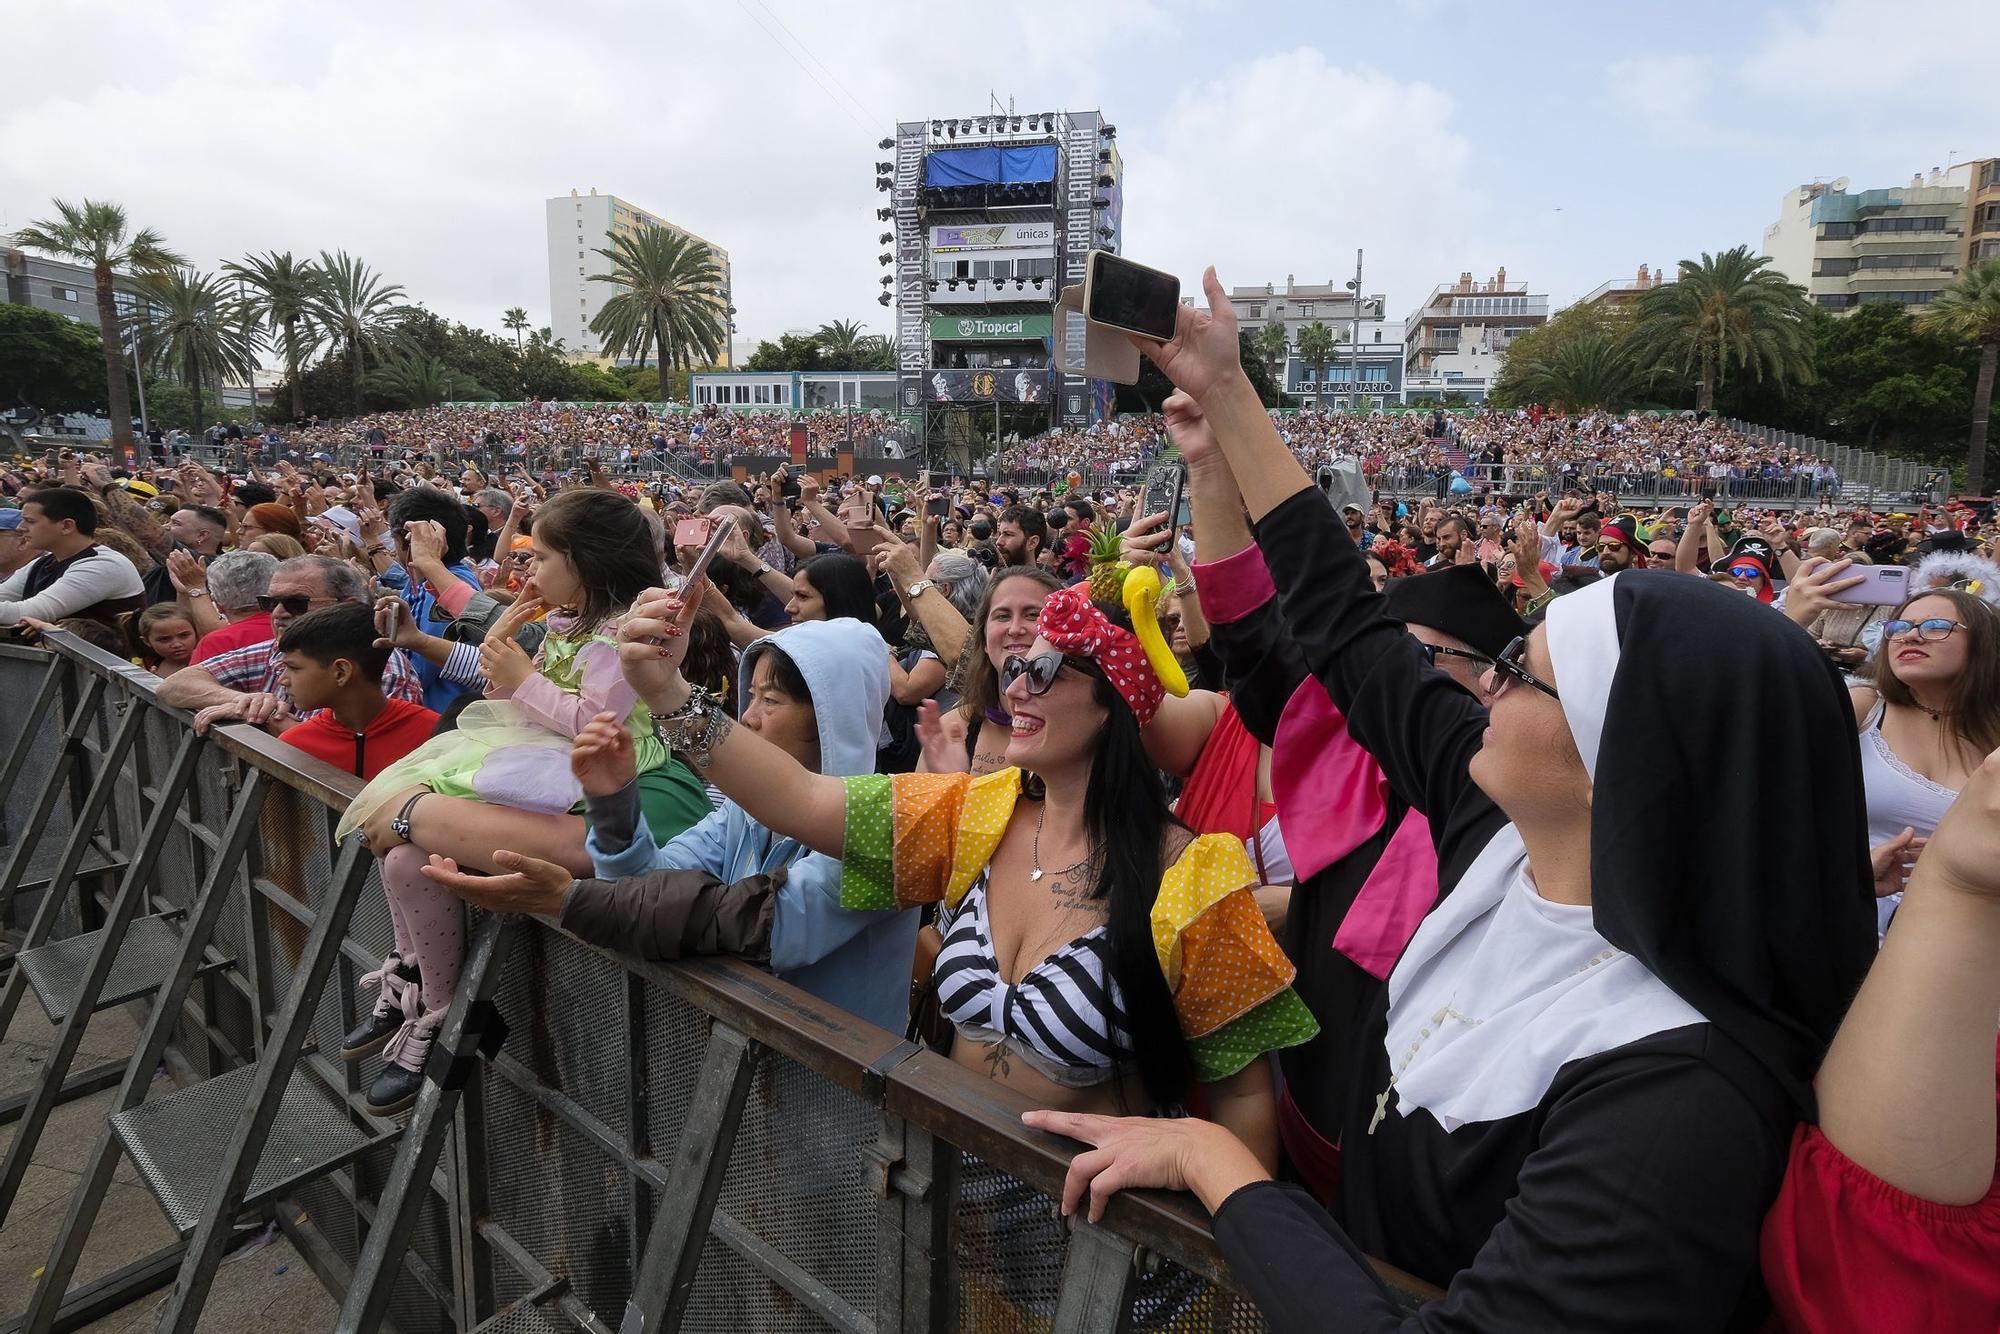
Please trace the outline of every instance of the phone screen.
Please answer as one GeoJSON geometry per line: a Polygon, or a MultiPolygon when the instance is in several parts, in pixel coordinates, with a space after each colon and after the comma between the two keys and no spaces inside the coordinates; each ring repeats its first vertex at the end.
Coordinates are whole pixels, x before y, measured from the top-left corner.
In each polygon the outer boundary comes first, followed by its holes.
{"type": "Polygon", "coordinates": [[[1132,262],[1105,251],[1093,251],[1086,314],[1094,322],[1132,331],[1161,340],[1173,338],[1180,292],[1179,278],[1132,262]]]}

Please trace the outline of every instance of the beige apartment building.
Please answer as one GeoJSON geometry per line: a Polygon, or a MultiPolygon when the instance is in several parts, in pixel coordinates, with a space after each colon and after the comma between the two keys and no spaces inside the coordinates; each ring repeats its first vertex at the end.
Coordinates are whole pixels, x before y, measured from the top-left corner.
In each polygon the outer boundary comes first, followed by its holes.
{"type": "Polygon", "coordinates": [[[1909,185],[1850,193],[1848,178],[1800,185],[1782,200],[1779,220],[1764,230],[1763,252],[1788,279],[1806,287],[1812,302],[1837,313],[1875,302],[1894,302],[1914,312],[1958,281],[1968,255],[1968,180],[1973,162],[1948,171],[1937,169],[1913,177],[1909,185]]]}

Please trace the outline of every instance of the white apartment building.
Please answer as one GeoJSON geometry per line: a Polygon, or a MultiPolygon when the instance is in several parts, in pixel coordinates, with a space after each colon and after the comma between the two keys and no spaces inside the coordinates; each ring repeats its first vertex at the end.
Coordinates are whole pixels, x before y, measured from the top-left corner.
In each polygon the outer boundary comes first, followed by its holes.
{"type": "MultiPolygon", "coordinates": [[[[635,232],[649,226],[677,231],[709,244],[722,268],[725,305],[733,308],[730,260],[724,248],[614,195],[600,194],[593,186],[586,195],[577,190],[545,201],[552,331],[572,357],[603,360],[601,341],[588,327],[617,289],[606,282],[591,281],[592,275],[609,274],[613,265],[597,251],[608,248],[610,235],[635,232]]],[[[720,365],[725,369],[733,364],[730,340],[725,337],[720,365]]]]}
{"type": "Polygon", "coordinates": [[[1456,283],[1438,286],[1404,322],[1404,400],[1439,399],[1455,393],[1469,403],[1481,403],[1505,361],[1508,346],[1519,336],[1549,321],[1549,296],[1530,292],[1526,284],[1508,284],[1504,266],[1489,280],[1477,283],[1470,272],[1462,272],[1456,283]]]}

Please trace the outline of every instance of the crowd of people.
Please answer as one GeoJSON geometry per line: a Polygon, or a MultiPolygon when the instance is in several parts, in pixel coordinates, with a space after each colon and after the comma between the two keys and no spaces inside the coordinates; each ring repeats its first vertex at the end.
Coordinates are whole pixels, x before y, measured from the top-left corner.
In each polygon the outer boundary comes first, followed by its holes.
{"type": "MultiPolygon", "coordinates": [[[[506,405],[460,405],[375,413],[324,421],[316,417],[291,425],[245,429],[237,423],[217,423],[203,432],[200,443],[235,466],[367,461],[375,465],[426,459],[436,464],[472,459],[523,464],[537,471],[571,471],[591,460],[632,471],[660,470],[670,458],[704,470],[733,456],[782,456],[791,452],[794,427],[805,429],[807,447],[816,454],[858,449],[873,453],[908,434],[899,422],[881,413],[824,409],[798,413],[775,410],[728,411],[717,407],[657,414],[642,404],[568,404],[533,401],[506,405]]],[[[155,431],[148,438],[155,461],[169,462],[186,455],[197,442],[190,434],[155,431]]]]}
{"type": "MultiPolygon", "coordinates": [[[[1119,1189],[1192,1190],[1269,1328],[1863,1330],[2000,1328],[1995,1046],[2000,1028],[2000,528],[1981,502],[1887,513],[1807,506],[1785,514],[1720,500],[1635,509],[1605,477],[1628,467],[1735,477],[1823,469],[1693,418],[1271,416],[1241,371],[1234,318],[1214,274],[1170,341],[1141,348],[1178,387],[1163,413],[1020,445],[1012,462],[1056,474],[1117,461],[1147,470],[1170,442],[1186,470],[1187,515],[1150,511],[1143,486],[1053,483],[1046,489],[777,472],[711,481],[458,467],[443,447],[476,435],[651,448],[664,423],[607,411],[443,409],[385,420],[382,456],[343,472],[308,428],[298,460],[122,469],[61,454],[0,476],[0,626],[70,633],[144,665],[197,726],[256,726],[367,782],[341,820],[380,860],[395,948],[366,979],[346,1058],[383,1058],[365,1099],[385,1116],[413,1102],[463,963],[464,905],[548,915],[585,940],[654,960],[725,952],[757,961],[826,1004],[927,1043],[1021,1103],[1028,1127],[1078,1142],[1061,1209],[1095,1218],[1119,1189]],[[1456,455],[1472,467],[1555,466],[1551,486],[1342,505],[1312,475],[1332,458],[1360,458],[1372,477],[1456,455]],[[1444,1290],[1412,1318],[1395,1305],[1367,1256],[1444,1290]]],[[[768,444],[777,419],[712,419],[668,448],[768,444]]],[[[1053,1226],[1030,1194],[971,1193],[995,1229],[1053,1226]]],[[[1134,1327],[1165,1324],[1187,1299],[1170,1274],[1138,1280],[1134,1327]]]]}

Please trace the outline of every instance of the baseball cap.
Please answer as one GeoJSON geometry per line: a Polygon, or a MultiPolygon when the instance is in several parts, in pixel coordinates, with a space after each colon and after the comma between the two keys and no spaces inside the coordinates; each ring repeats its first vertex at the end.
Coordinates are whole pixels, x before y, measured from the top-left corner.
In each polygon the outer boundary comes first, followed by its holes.
{"type": "Polygon", "coordinates": [[[143,499],[151,499],[157,497],[159,493],[158,488],[150,483],[135,478],[125,481],[124,486],[128,493],[143,499]]]}
{"type": "Polygon", "coordinates": [[[18,528],[22,520],[22,512],[17,508],[0,508],[0,532],[12,531],[18,528]]]}

